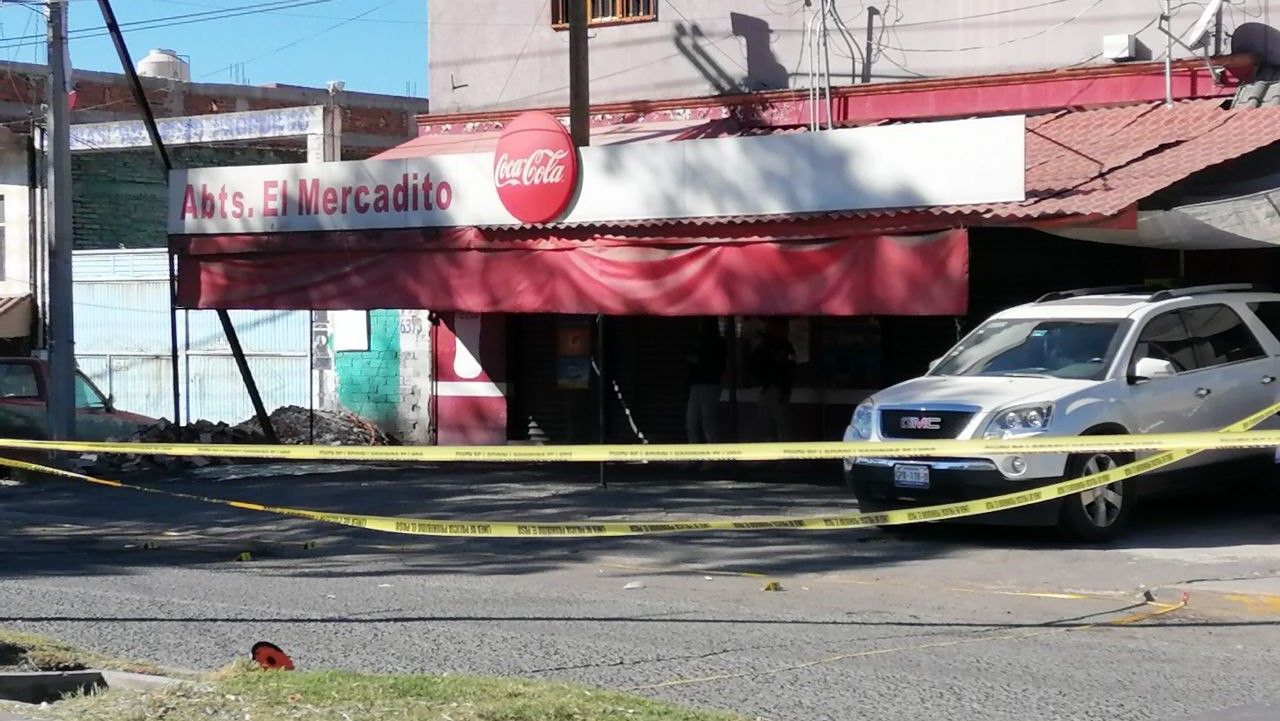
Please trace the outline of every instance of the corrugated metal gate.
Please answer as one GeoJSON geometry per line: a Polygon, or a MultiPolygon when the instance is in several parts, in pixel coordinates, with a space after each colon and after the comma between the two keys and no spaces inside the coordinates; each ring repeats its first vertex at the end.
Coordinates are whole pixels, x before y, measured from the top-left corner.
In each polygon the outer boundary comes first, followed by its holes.
{"type": "MultiPolygon", "coordinates": [[[[74,255],[74,272],[76,356],[82,370],[105,392],[113,394],[118,408],[157,417],[173,416],[168,285],[168,257],[163,249],[141,250],[77,251],[74,255]]],[[[201,419],[239,423],[254,413],[215,311],[180,311],[178,315],[179,365],[183,423],[201,419]]],[[[268,411],[283,405],[310,406],[311,331],[310,314],[305,311],[234,311],[230,314],[268,411]]]]}

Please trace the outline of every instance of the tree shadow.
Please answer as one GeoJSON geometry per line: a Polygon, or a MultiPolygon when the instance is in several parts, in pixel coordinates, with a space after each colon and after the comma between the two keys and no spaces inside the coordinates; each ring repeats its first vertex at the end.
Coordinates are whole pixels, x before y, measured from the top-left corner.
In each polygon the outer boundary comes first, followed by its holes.
{"type": "MultiPolygon", "coordinates": [[[[0,487],[0,538],[6,552],[5,575],[10,577],[109,574],[160,566],[226,566],[248,551],[258,574],[312,577],[378,577],[388,572],[379,562],[394,559],[398,573],[429,575],[521,576],[621,558],[649,558],[653,568],[620,569],[638,576],[696,572],[711,563],[718,572],[776,576],[868,571],[946,557],[976,548],[1030,551],[1081,548],[1050,530],[959,523],[846,530],[705,532],[630,537],[542,538],[436,537],[391,534],[230,507],[224,503],[55,480],[0,487]]],[[[750,481],[733,481],[726,473],[696,474],[670,464],[625,464],[611,470],[608,487],[599,486],[595,467],[586,464],[352,467],[338,473],[315,472],[315,464],[294,466],[295,475],[282,474],[285,464],[225,468],[201,475],[147,482],[145,488],[218,499],[331,512],[445,520],[549,522],[638,519],[672,522],[708,517],[735,518],[822,516],[856,511],[856,503],[842,487],[773,468],[750,481]]],[[[1272,542],[1280,529],[1280,516],[1267,517],[1244,496],[1209,492],[1189,503],[1181,496],[1140,506],[1132,532],[1103,548],[1213,548],[1272,542]]]]}
{"type": "MultiPolygon", "coordinates": [[[[768,574],[822,572],[885,566],[947,551],[942,544],[923,550],[906,543],[890,543],[880,530],[702,532],[634,537],[544,538],[434,537],[391,534],[234,508],[227,505],[134,490],[101,487],[60,480],[41,480],[25,486],[0,488],[0,503],[13,510],[0,514],[0,540],[7,548],[6,572],[10,577],[117,573],[131,568],[232,563],[244,551],[256,562],[306,562],[286,572],[314,576],[375,576],[386,572],[371,564],[352,564],[352,557],[377,558],[393,555],[406,572],[418,574],[526,575],[618,556],[660,558],[666,568],[694,567],[714,558],[718,569],[768,574]]],[[[146,483],[144,487],[216,499],[343,513],[450,520],[547,522],[642,519],[669,523],[699,518],[750,518],[851,513],[856,502],[839,486],[775,481],[734,481],[721,474],[699,475],[661,464],[615,469],[606,488],[599,486],[594,466],[566,465],[473,468],[418,466],[292,476],[268,475],[227,480],[191,477],[146,483]]],[[[772,478],[781,478],[786,470],[774,468],[772,478]]]]}

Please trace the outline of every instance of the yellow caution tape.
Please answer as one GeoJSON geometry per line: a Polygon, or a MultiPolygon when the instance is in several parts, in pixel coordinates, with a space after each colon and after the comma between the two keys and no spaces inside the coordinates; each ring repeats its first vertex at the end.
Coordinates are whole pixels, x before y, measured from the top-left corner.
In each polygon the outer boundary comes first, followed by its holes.
{"type": "MultiPolygon", "coordinates": [[[[805,530],[827,530],[904,524],[960,518],[1016,508],[1070,495],[1131,478],[1172,464],[1201,450],[1177,448],[1128,464],[1079,478],[977,500],[871,513],[860,513],[807,517],[782,517],[730,520],[651,521],[643,520],[571,522],[562,523],[467,520],[439,520],[336,513],[259,504],[149,488],[0,457],[0,465],[80,480],[95,484],[229,506],[241,509],[304,518],[386,532],[416,535],[477,537],[540,537],[553,538],[611,536],[629,536],[708,531],[750,531],[772,529],[805,530]]],[[[1248,430],[1280,410],[1279,403],[1223,429],[1220,434],[1228,436],[1248,430]]],[[[1210,440],[1215,434],[1199,434],[1210,440]]]]}
{"type": "Polygon", "coordinates": [[[1068,436],[1032,436],[1020,438],[956,440],[700,444],[500,446],[385,446],[221,445],[111,442],[70,442],[15,439],[0,439],[0,449],[165,456],[340,461],[492,462],[583,462],[815,460],[857,457],[903,458],[922,457],[963,457],[1022,454],[1241,449],[1280,447],[1280,430],[1245,432],[1280,409],[1278,404],[1258,413],[1255,422],[1243,430],[1234,425],[1230,431],[1153,434],[1068,436]]]}

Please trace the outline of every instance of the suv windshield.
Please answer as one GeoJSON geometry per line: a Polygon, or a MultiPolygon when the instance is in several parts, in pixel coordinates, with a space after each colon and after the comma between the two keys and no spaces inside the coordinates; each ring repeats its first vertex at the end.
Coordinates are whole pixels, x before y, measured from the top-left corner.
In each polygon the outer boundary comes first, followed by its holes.
{"type": "Polygon", "coordinates": [[[1120,320],[991,320],[979,327],[950,351],[932,371],[931,375],[986,376],[1034,376],[1097,380],[1103,378],[1115,351],[1113,341],[1117,338],[1120,320]]]}

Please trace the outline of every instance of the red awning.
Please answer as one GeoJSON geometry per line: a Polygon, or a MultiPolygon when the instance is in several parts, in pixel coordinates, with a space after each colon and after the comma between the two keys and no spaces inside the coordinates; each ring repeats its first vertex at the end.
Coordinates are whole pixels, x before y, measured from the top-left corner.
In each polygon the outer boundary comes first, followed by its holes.
{"type": "MultiPolygon", "coordinates": [[[[715,218],[626,222],[607,226],[467,228],[222,236],[173,237],[171,243],[182,256],[178,301],[190,308],[297,309],[426,308],[442,311],[591,313],[669,315],[714,314],[953,314],[965,311],[968,243],[964,232],[945,230],[963,225],[1057,225],[1131,221],[1137,202],[1204,169],[1280,141],[1280,107],[1227,111],[1211,100],[1052,113],[1027,118],[1027,200],[1014,203],[791,216],[715,218]]],[[[716,121],[596,130],[598,143],[607,134],[620,142],[703,137],[727,130],[716,121]]],[[[468,139],[466,148],[426,135],[390,153],[476,152],[490,137],[468,139]]]]}
{"type": "Polygon", "coordinates": [[[468,247],[465,238],[453,237],[433,247],[393,247],[378,242],[357,252],[339,250],[234,254],[190,254],[199,244],[189,245],[180,267],[179,304],[189,308],[317,309],[425,308],[439,311],[635,315],[953,315],[965,313],[967,297],[967,235],[963,229],[916,237],[860,236],[820,240],[739,239],[726,242],[624,243],[565,241],[468,247]]]}

